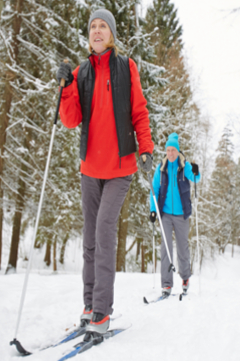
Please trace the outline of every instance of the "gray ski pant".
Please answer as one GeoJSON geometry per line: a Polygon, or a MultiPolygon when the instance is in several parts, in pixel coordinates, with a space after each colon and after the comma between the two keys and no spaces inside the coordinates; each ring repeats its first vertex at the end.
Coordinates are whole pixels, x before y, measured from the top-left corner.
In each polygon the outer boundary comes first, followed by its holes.
{"type": "MultiPolygon", "coordinates": [[[[189,223],[189,219],[185,220],[183,216],[176,216],[164,213],[163,212],[162,222],[165,233],[168,246],[171,257],[173,259],[172,231],[174,230],[176,239],[177,253],[178,265],[179,269],[179,273],[182,279],[185,280],[189,279],[191,275],[190,264],[190,256],[188,244],[189,223]]],[[[167,272],[170,264],[164,242],[162,238],[161,247],[161,280],[162,288],[167,287],[173,287],[173,271],[167,272]]]]}
{"type": "Polygon", "coordinates": [[[104,180],[90,177],[82,175],[81,185],[82,189],[82,208],[84,220],[83,235],[83,256],[84,260],[83,271],[83,280],[84,288],[83,292],[84,304],[93,304],[93,311],[108,315],[112,313],[114,280],[115,280],[116,249],[117,243],[116,237],[117,229],[117,223],[120,211],[132,180],[132,175],[116,178],[104,180]]]}

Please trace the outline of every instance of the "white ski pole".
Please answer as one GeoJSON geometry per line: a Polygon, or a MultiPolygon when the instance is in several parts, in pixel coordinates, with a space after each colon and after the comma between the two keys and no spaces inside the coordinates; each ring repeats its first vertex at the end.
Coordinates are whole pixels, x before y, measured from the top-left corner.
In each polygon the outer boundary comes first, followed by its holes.
{"type": "Polygon", "coordinates": [[[200,250],[199,243],[198,226],[198,213],[197,209],[198,201],[197,195],[196,178],[194,174],[195,193],[195,206],[196,222],[196,229],[197,245],[198,260],[199,276],[199,292],[201,295],[201,290],[200,273],[200,250]]]}
{"type": "MultiPolygon", "coordinates": [[[[24,283],[22,291],[18,315],[16,327],[14,339],[10,343],[10,345],[15,345],[19,353],[25,356],[32,354],[25,350],[21,344],[17,339],[17,335],[20,323],[21,316],[24,302],[27,288],[28,281],[31,265],[33,253],[38,227],[42,206],[45,188],[46,183],[48,174],[49,167],[53,144],[55,133],[59,110],[62,93],[65,84],[65,80],[61,78],[60,86],[60,90],[55,116],[52,132],[50,144],[48,154],[45,170],[41,193],[36,220],[33,239],[30,248],[30,252],[27,270],[25,276],[24,283]]],[[[65,64],[69,60],[64,60],[65,64]]]]}
{"type": "Polygon", "coordinates": [[[166,249],[170,264],[168,269],[169,273],[171,270],[175,272],[175,268],[172,262],[171,256],[169,250],[167,243],[167,242],[164,229],[162,223],[161,217],[158,206],[156,199],[156,198],[152,184],[151,175],[150,177],[150,172],[147,173],[150,186],[153,196],[155,206],[157,215],[159,222],[161,230],[161,231],[165,245],[166,249]]]}
{"type": "Polygon", "coordinates": [[[155,230],[154,223],[153,224],[153,237],[152,241],[153,255],[153,288],[155,288],[155,233],[154,235],[155,230]]]}

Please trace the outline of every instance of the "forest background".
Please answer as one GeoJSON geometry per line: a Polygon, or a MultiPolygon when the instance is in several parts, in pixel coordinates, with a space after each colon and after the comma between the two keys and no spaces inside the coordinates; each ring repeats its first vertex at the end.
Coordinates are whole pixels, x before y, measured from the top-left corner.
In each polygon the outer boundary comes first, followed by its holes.
{"type": "MultiPolygon", "coordinates": [[[[115,16],[117,25],[117,44],[121,53],[134,59],[138,66],[144,94],[147,100],[153,139],[155,144],[153,170],[164,156],[165,143],[170,132],[178,132],[180,139],[180,148],[189,160],[199,164],[202,180],[197,186],[198,206],[198,226],[201,264],[205,259],[225,251],[227,244],[231,244],[234,256],[234,245],[240,245],[239,231],[240,201],[240,162],[236,156],[232,140],[233,134],[230,122],[226,125],[216,150],[212,152],[210,145],[213,137],[211,121],[201,110],[194,100],[194,91],[191,86],[189,73],[183,54],[184,45],[182,40],[183,30],[178,18],[177,8],[168,0],[155,0],[145,13],[144,17],[140,16],[140,2],[135,0],[102,1],[78,0],[0,0],[0,192],[0,266],[5,273],[16,272],[18,260],[25,268],[28,262],[29,250],[25,243],[28,233],[35,225],[38,206],[58,95],[56,72],[62,59],[68,58],[73,69],[87,58],[88,37],[87,24],[91,12],[100,7],[108,8],[115,16]],[[8,257],[6,264],[2,262],[3,248],[8,257]]],[[[69,131],[58,121],[50,167],[38,231],[34,248],[44,251],[43,267],[53,267],[54,271],[64,266],[69,242],[78,242],[82,237],[81,189],[79,168],[80,164],[79,155],[80,127],[69,131]]],[[[116,271],[137,271],[146,272],[153,261],[152,226],[149,220],[149,185],[145,174],[139,171],[134,176],[132,184],[121,211],[118,226],[118,241],[116,271]]],[[[196,215],[194,208],[190,223],[189,239],[192,273],[197,257],[196,215]]],[[[159,249],[161,238],[158,226],[156,233],[155,263],[160,259],[159,249]]],[[[192,199],[194,205],[195,191],[192,186],[192,199]]]]}

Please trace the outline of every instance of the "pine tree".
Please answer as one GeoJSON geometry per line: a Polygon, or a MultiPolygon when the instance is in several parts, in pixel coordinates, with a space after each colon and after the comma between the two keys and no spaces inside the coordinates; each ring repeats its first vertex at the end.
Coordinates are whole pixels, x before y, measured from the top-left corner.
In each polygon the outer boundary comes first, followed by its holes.
{"type": "Polygon", "coordinates": [[[210,188],[210,199],[213,203],[213,206],[211,210],[212,214],[211,220],[212,228],[211,233],[212,241],[215,242],[220,252],[224,252],[227,244],[230,243],[233,235],[233,225],[232,221],[233,217],[234,193],[235,184],[234,183],[234,174],[235,164],[233,158],[233,145],[231,140],[232,132],[230,128],[227,125],[225,128],[217,149],[218,154],[215,161],[215,167],[211,177],[210,188]]]}
{"type": "MultiPolygon", "coordinates": [[[[59,2],[54,0],[50,1],[35,1],[19,0],[15,2],[7,0],[3,8],[1,20],[1,74],[3,78],[0,89],[2,95],[0,107],[4,121],[1,125],[1,168],[1,179],[4,184],[4,194],[1,198],[2,210],[7,202],[13,210],[13,229],[11,249],[9,259],[8,270],[16,268],[17,254],[23,213],[29,215],[28,219],[33,219],[39,199],[43,175],[56,106],[58,94],[57,92],[56,71],[61,60],[66,56],[70,59],[73,66],[78,65],[80,59],[85,58],[87,41],[81,34],[78,18],[80,5],[73,0],[59,2]]],[[[60,204],[64,202],[70,204],[70,199],[79,204],[79,199],[76,194],[79,194],[79,183],[75,182],[77,177],[79,182],[78,165],[73,155],[78,154],[79,131],[68,132],[60,126],[52,156],[52,164],[56,167],[50,171],[46,191],[48,202],[52,204],[52,214],[61,209],[60,204]],[[67,188],[67,183],[62,183],[62,174],[66,171],[67,167],[71,168],[75,175],[72,179],[74,187],[67,188]],[[76,191],[75,195],[69,195],[76,191]]],[[[65,239],[65,234],[60,239],[65,239]]],[[[45,204],[42,211],[45,212],[45,204]]]]}
{"type": "Polygon", "coordinates": [[[156,103],[155,110],[150,115],[153,138],[155,145],[153,156],[154,156],[154,170],[164,156],[165,150],[165,146],[169,133],[176,132],[179,136],[180,149],[190,162],[198,146],[199,142],[193,134],[198,132],[200,121],[200,114],[197,106],[193,101],[193,94],[190,85],[189,76],[185,66],[182,51],[183,46],[181,37],[183,31],[181,26],[177,17],[177,11],[174,6],[169,0],[154,0],[153,5],[148,8],[143,24],[144,29],[151,34],[150,41],[154,45],[153,50],[152,60],[156,66],[162,66],[165,70],[164,76],[165,80],[165,85],[153,93],[153,99],[152,103],[156,103]]]}
{"type": "Polygon", "coordinates": [[[165,64],[170,63],[171,58],[176,52],[180,52],[183,46],[181,37],[183,32],[182,26],[179,24],[179,20],[177,16],[177,10],[174,5],[170,0],[154,0],[152,6],[149,7],[146,14],[146,28],[149,32],[156,28],[159,30],[153,34],[152,38],[154,41],[154,49],[156,57],[156,62],[161,64],[165,64]]]}
{"type": "MultiPolygon", "coordinates": [[[[200,256],[200,267],[203,261],[204,251],[210,249],[213,255],[214,251],[209,233],[211,228],[211,208],[213,204],[209,198],[209,185],[211,174],[211,169],[214,165],[214,159],[211,148],[212,140],[212,135],[211,126],[208,118],[203,118],[201,117],[199,122],[193,130],[191,136],[193,151],[193,161],[198,164],[201,176],[201,181],[196,186],[198,221],[198,236],[200,256]]],[[[195,202],[195,186],[193,183],[192,188],[191,197],[193,206],[192,215],[190,222],[189,243],[191,258],[191,269],[194,273],[194,266],[198,256],[197,251],[196,217],[195,202]]]]}
{"type": "Polygon", "coordinates": [[[239,223],[240,215],[240,157],[234,169],[234,188],[233,201],[232,222],[233,231],[232,232],[232,257],[234,254],[234,245],[240,245],[240,221],[239,223]]]}

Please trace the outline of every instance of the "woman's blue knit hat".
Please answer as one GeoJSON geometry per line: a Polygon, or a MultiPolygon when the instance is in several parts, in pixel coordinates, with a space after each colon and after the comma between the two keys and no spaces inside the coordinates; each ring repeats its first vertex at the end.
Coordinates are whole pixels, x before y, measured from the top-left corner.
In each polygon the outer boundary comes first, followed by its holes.
{"type": "Polygon", "coordinates": [[[178,134],[176,133],[171,133],[168,137],[168,139],[165,146],[165,149],[167,149],[167,147],[171,146],[176,148],[179,151],[180,150],[179,145],[178,138],[178,134]]]}

